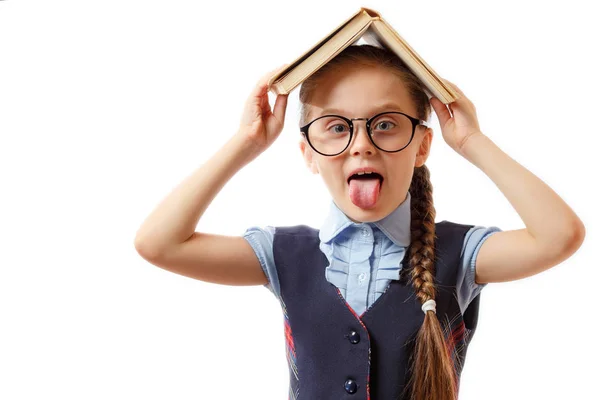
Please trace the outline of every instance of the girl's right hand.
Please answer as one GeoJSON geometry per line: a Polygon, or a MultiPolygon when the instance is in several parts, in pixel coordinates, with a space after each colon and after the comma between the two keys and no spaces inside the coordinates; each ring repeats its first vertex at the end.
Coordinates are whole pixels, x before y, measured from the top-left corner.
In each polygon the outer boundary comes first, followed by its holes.
{"type": "Polygon", "coordinates": [[[285,64],[280,67],[273,70],[266,74],[260,79],[248,98],[245,105],[241,119],[238,134],[251,144],[258,155],[268,148],[275,140],[278,137],[284,126],[285,112],[287,104],[288,95],[277,95],[273,113],[271,110],[268,97],[267,82],[278,71],[290,64],[285,64]]]}

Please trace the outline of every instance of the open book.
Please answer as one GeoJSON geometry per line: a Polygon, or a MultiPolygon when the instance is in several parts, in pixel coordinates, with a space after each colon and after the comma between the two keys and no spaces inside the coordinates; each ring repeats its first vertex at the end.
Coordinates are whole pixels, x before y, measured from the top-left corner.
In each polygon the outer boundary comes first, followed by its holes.
{"type": "Polygon", "coordinates": [[[381,16],[378,12],[368,8],[362,7],[359,11],[340,25],[314,46],[303,54],[293,62],[270,78],[268,82],[268,88],[275,94],[288,94],[297,86],[347,47],[356,43],[362,38],[366,43],[389,49],[398,55],[425,86],[429,97],[435,97],[445,104],[451,103],[461,96],[442,80],[436,73],[381,16]]]}

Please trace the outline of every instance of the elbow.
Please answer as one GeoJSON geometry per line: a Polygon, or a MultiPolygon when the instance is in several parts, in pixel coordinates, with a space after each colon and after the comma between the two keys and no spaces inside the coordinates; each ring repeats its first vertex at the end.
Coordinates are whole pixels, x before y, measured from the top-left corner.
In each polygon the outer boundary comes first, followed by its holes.
{"type": "Polygon", "coordinates": [[[157,250],[157,247],[142,239],[136,236],[134,240],[134,247],[138,254],[143,258],[148,261],[153,260],[157,258],[159,253],[157,250]]]}
{"type": "Polygon", "coordinates": [[[577,217],[570,226],[568,230],[567,238],[564,242],[564,246],[563,251],[569,256],[573,254],[580,248],[584,241],[586,232],[585,227],[582,221],[577,217]]]}
{"type": "Polygon", "coordinates": [[[575,227],[573,230],[572,240],[572,244],[575,248],[574,249],[575,252],[582,245],[585,238],[586,231],[583,222],[579,219],[577,219],[575,223],[575,227]]]}

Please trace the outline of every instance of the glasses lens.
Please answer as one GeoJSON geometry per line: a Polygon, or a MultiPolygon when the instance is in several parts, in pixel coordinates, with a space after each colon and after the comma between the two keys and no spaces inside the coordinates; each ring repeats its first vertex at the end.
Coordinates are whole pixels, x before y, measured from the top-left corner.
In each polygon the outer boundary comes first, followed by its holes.
{"type": "Polygon", "coordinates": [[[384,150],[391,151],[396,151],[406,146],[409,142],[411,138],[413,126],[411,120],[403,114],[395,113],[387,113],[379,116],[371,122],[371,132],[373,140],[377,146],[384,150]]]}
{"type": "Polygon", "coordinates": [[[321,153],[329,155],[340,153],[348,144],[350,137],[350,125],[344,120],[337,116],[324,116],[314,121],[309,127],[308,134],[310,142],[315,149],[321,153]]]}
{"type": "MultiPolygon", "coordinates": [[[[314,148],[321,153],[329,155],[334,155],[339,153],[346,148],[350,140],[350,127],[347,122],[338,116],[325,116],[316,120],[310,125],[308,133],[309,139],[314,148]]],[[[410,119],[403,114],[393,113],[386,113],[380,115],[371,122],[371,133],[373,140],[378,147],[387,151],[396,151],[404,147],[409,143],[412,133],[412,123],[410,119]]]]}

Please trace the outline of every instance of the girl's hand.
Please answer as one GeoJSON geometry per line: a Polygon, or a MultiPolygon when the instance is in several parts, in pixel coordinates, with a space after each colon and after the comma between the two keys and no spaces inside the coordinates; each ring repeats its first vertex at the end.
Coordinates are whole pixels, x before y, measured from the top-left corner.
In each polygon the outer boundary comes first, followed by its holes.
{"type": "Polygon", "coordinates": [[[483,134],[480,129],[474,105],[456,85],[447,80],[442,78],[446,83],[459,93],[461,97],[455,101],[448,104],[449,110],[444,103],[434,97],[430,98],[430,102],[437,115],[442,130],[443,138],[449,146],[462,155],[464,146],[467,141],[471,136],[476,135],[483,134]],[[452,116],[449,112],[452,111],[452,116]]]}
{"type": "Polygon", "coordinates": [[[256,151],[256,155],[260,154],[270,146],[279,135],[283,128],[288,95],[277,95],[273,113],[271,110],[268,97],[267,82],[278,71],[290,64],[285,64],[280,67],[273,70],[264,75],[260,79],[248,98],[245,105],[241,119],[238,133],[253,146],[256,151]]]}

